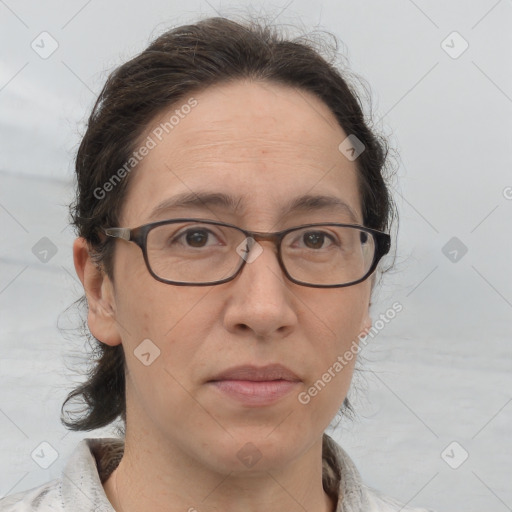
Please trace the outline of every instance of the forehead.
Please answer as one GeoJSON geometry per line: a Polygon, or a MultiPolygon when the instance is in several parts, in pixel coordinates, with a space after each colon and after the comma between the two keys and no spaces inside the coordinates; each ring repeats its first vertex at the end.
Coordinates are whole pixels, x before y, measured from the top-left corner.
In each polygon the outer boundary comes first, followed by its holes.
{"type": "MultiPolygon", "coordinates": [[[[351,220],[361,222],[356,166],[337,149],[346,136],[327,106],[313,94],[286,86],[269,83],[239,81],[213,86],[186,97],[156,117],[139,140],[137,147],[152,146],[130,177],[130,184],[121,217],[125,224],[149,222],[156,206],[173,203],[173,198],[198,195],[221,194],[231,197],[231,215],[256,216],[263,222],[283,214],[283,204],[291,205],[300,203],[300,197],[309,196],[309,206],[316,202],[310,198],[319,196],[336,198],[353,210],[357,218],[351,220]]],[[[329,201],[316,201],[328,208],[329,201]]],[[[229,201],[224,204],[225,209],[229,209],[229,201]]]]}

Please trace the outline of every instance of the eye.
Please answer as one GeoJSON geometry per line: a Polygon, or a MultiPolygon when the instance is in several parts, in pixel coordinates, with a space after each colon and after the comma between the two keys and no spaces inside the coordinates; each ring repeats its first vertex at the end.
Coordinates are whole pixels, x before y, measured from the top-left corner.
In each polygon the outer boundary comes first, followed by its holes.
{"type": "Polygon", "coordinates": [[[204,230],[196,230],[192,231],[190,230],[185,233],[186,242],[190,245],[194,247],[200,247],[204,246],[208,239],[208,233],[204,230]]]}
{"type": "Polygon", "coordinates": [[[321,231],[307,231],[302,234],[301,240],[306,248],[311,249],[324,249],[330,245],[331,245],[334,240],[332,236],[325,232],[321,231]]]}
{"type": "Polygon", "coordinates": [[[172,239],[170,243],[182,243],[187,246],[195,248],[202,248],[207,246],[212,245],[220,241],[217,237],[211,230],[204,228],[191,228],[181,233],[172,239]]]}

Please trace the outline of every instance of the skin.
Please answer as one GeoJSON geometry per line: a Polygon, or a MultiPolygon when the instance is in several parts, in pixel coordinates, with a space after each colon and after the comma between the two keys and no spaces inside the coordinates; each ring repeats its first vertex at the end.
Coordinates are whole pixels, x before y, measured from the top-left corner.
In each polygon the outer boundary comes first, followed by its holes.
{"type": "MultiPolygon", "coordinates": [[[[193,507],[199,511],[333,511],[335,506],[322,489],[322,435],[344,400],[353,374],[355,358],[307,405],[300,404],[296,393],[307,390],[347,350],[354,339],[371,327],[369,309],[372,280],[345,288],[323,289],[300,286],[287,280],[280,269],[272,242],[262,241],[263,252],[234,281],[210,287],[178,287],[158,282],[149,274],[137,245],[117,240],[112,281],[92,263],[86,241],[77,238],[74,247],[75,266],[86,292],[89,308],[88,324],[94,337],[111,346],[122,343],[127,361],[127,419],[125,456],[103,487],[117,511],[185,511],[193,507]],[[239,364],[265,365],[271,363],[283,363],[301,378],[296,391],[267,407],[246,407],[221,395],[205,382],[220,372],[239,364]],[[143,365],[133,352],[148,337],[161,350],[160,356],[149,366],[143,365]],[[253,467],[245,467],[236,453],[250,441],[263,456],[253,467]]],[[[255,231],[275,231],[310,222],[351,222],[345,212],[332,209],[281,213],[284,202],[304,194],[324,194],[338,196],[354,210],[357,223],[363,224],[355,164],[339,153],[338,146],[346,137],[328,107],[313,95],[281,85],[243,81],[211,87],[194,95],[199,104],[146,156],[132,174],[119,225],[132,228],[156,220],[185,216],[218,219],[255,231]],[[226,192],[238,198],[240,211],[215,206],[164,211],[157,218],[149,217],[154,206],[176,194],[193,191],[226,192]]],[[[175,105],[152,122],[145,136],[176,110],[175,105]]]]}

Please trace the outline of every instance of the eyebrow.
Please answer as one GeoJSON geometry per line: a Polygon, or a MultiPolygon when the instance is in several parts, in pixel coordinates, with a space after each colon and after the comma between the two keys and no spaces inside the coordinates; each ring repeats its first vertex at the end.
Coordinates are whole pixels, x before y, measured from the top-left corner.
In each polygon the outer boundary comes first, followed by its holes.
{"type": "MultiPolygon", "coordinates": [[[[208,210],[215,207],[231,211],[242,215],[246,208],[243,202],[243,197],[237,197],[221,192],[185,192],[187,193],[178,194],[159,203],[151,212],[149,216],[151,218],[157,217],[162,214],[175,209],[198,208],[208,210]]],[[[355,223],[359,223],[357,216],[352,208],[341,199],[335,196],[325,195],[315,195],[308,194],[292,199],[281,208],[280,216],[300,211],[305,212],[312,212],[326,210],[333,210],[341,213],[347,215],[351,222],[355,223]]]]}
{"type": "Polygon", "coordinates": [[[341,199],[336,196],[324,195],[304,195],[290,201],[283,209],[283,214],[297,211],[314,212],[312,211],[333,210],[342,213],[348,216],[353,223],[359,223],[357,216],[351,207],[341,199]]]}

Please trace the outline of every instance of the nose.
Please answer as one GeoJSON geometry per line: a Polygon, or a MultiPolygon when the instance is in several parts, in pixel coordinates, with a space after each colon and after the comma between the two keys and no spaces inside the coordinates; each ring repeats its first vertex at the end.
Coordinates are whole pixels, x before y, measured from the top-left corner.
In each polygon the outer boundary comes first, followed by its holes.
{"type": "Polygon", "coordinates": [[[263,241],[251,249],[241,273],[235,279],[223,286],[229,286],[230,297],[227,303],[223,319],[226,329],[231,332],[239,334],[251,334],[261,338],[286,337],[294,330],[297,323],[297,315],[294,309],[294,296],[278,262],[275,245],[269,241],[263,241]],[[252,261],[251,254],[254,251],[258,252],[262,250],[252,261]]]}

